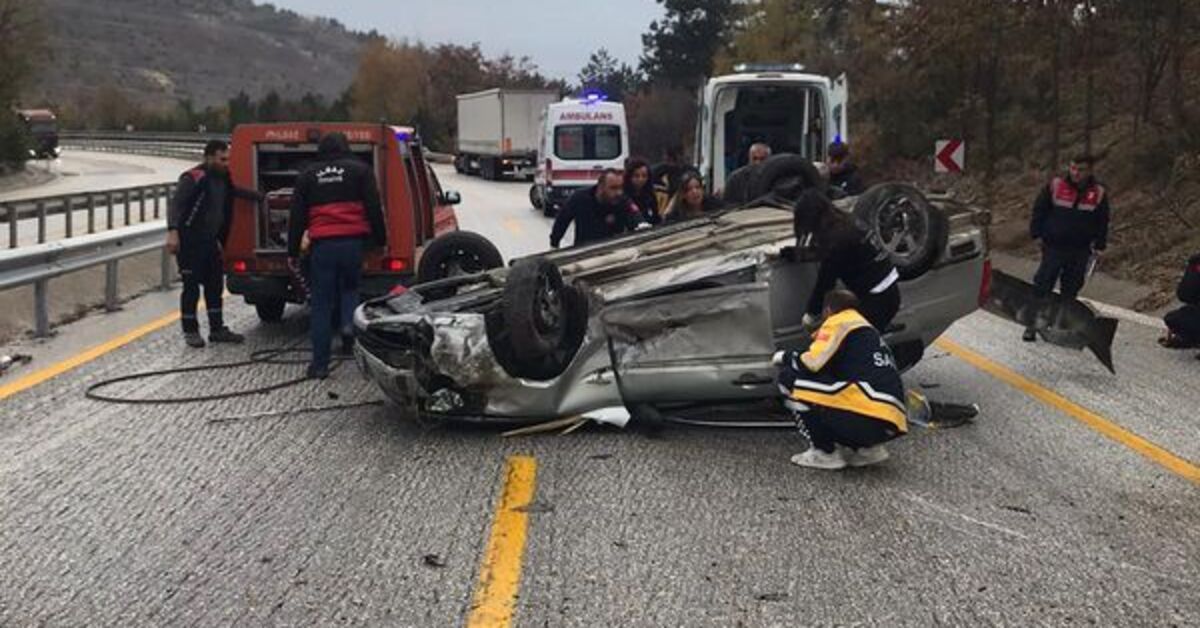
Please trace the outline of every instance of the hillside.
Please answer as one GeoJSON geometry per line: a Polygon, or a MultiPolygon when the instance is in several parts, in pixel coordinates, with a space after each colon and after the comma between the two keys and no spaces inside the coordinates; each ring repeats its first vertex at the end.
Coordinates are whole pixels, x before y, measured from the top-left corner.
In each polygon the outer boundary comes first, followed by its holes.
{"type": "Polygon", "coordinates": [[[244,0],[44,0],[52,59],[46,61],[29,89],[31,100],[47,100],[57,103],[83,103],[102,85],[113,85],[146,107],[170,106],[185,98],[200,106],[222,103],[243,89],[254,99],[273,89],[286,98],[310,92],[334,98],[351,84],[363,35],[350,32],[334,20],[310,18],[244,0]]]}

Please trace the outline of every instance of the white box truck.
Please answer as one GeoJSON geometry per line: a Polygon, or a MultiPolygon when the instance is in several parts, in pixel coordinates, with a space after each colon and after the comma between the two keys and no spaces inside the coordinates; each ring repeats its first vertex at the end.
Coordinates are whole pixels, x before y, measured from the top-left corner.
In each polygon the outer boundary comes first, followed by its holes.
{"type": "Polygon", "coordinates": [[[559,100],[559,93],[554,90],[523,90],[498,88],[457,96],[458,130],[455,165],[458,173],[477,174],[491,181],[507,176],[532,179],[535,170],[540,137],[540,120],[547,106],[559,100]]]}

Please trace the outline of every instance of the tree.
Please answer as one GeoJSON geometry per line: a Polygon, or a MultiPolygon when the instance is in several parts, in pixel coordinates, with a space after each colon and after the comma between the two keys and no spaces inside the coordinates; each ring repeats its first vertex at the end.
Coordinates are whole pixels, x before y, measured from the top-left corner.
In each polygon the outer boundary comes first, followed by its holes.
{"type": "Polygon", "coordinates": [[[245,91],[240,91],[236,97],[229,99],[227,105],[229,121],[230,125],[235,126],[242,124],[253,122],[256,120],[256,106],[254,102],[245,91]]]}
{"type": "Polygon", "coordinates": [[[359,67],[351,88],[351,93],[354,105],[352,111],[355,119],[367,121],[385,121],[397,123],[410,123],[426,105],[429,91],[430,76],[427,50],[423,47],[402,42],[395,44],[378,40],[367,43],[360,54],[359,67]]]}
{"type": "Polygon", "coordinates": [[[641,76],[628,64],[620,63],[603,47],[590,55],[588,62],[581,70],[578,76],[578,80],[582,89],[596,89],[606,93],[611,100],[620,102],[625,101],[627,95],[637,90],[641,82],[641,76]]]}
{"type": "Polygon", "coordinates": [[[727,45],[738,11],[733,0],[656,0],[666,8],[664,18],[650,23],[649,32],[642,36],[645,52],[640,61],[640,69],[650,80],[674,86],[689,88],[698,86],[703,79],[712,73],[717,53],[727,45]]]}
{"type": "Polygon", "coordinates": [[[25,132],[10,111],[10,107],[20,99],[21,92],[33,70],[37,58],[43,49],[45,37],[40,9],[41,4],[20,0],[0,0],[0,165],[18,166],[28,157],[25,132]]]}

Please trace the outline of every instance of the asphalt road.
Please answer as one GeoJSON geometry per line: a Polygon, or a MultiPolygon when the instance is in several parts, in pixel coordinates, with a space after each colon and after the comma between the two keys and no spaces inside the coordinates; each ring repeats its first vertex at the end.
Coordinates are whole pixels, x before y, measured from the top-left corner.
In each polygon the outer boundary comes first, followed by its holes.
{"type": "MultiPolygon", "coordinates": [[[[43,184],[0,193],[0,202],[48,196],[99,191],[174,181],[185,169],[195,163],[190,161],[166,158],[73,150],[66,150],[59,159],[49,162],[47,167],[56,174],[55,178],[43,184]]],[[[39,162],[35,167],[41,168],[48,162],[39,162]]]]}
{"type": "MultiPolygon", "coordinates": [[[[951,430],[918,430],[891,447],[894,458],[880,467],[841,473],[801,470],[787,461],[804,443],[789,431],[670,428],[657,435],[598,428],[560,435],[505,439],[494,429],[414,425],[384,406],[265,416],[257,413],[377,400],[380,396],[347,365],[325,383],[306,383],[272,394],[184,406],[116,406],[84,399],[87,383],[133,371],[241,360],[249,351],[303,342],[304,314],[294,310],[280,327],[258,327],[247,306],[228,304],[234,325],[250,333],[249,346],[187,350],[171,323],[32,388],[0,394],[0,625],[325,625],[447,626],[470,622],[477,592],[506,592],[519,626],[1065,625],[1200,625],[1200,476],[1187,479],[1200,461],[1194,356],[1157,350],[1154,328],[1123,322],[1117,341],[1117,377],[1084,354],[1017,342],[1020,330],[980,312],[961,322],[907,379],[940,399],[979,402],[984,412],[973,425],[951,430]],[[516,484],[533,490],[531,503],[497,514],[496,501],[516,484]],[[504,473],[506,459],[531,456],[537,478],[504,473]],[[975,353],[1012,383],[963,360],[975,353]]],[[[491,184],[443,172],[443,186],[462,191],[461,224],[495,239],[507,257],[537,251],[547,242],[548,221],[526,206],[527,184],[491,184]]],[[[301,365],[258,365],[249,368],[193,373],[122,385],[117,392],[146,396],[234,390],[297,377],[301,365]]]]}
{"type": "MultiPolygon", "coordinates": [[[[57,160],[39,163],[33,167],[50,169],[56,176],[45,183],[0,193],[0,202],[110,190],[171,182],[194,163],[189,161],[155,157],[68,150],[57,160]]],[[[148,200],[144,204],[134,195],[127,212],[124,198],[116,196],[111,208],[103,195],[97,195],[95,211],[90,219],[94,230],[98,232],[154,220],[154,201],[148,200]]],[[[63,212],[47,216],[43,241],[56,241],[67,237],[67,217],[63,212]]],[[[35,217],[18,221],[17,246],[36,245],[39,240],[38,221],[35,217]]],[[[88,234],[89,210],[81,209],[71,213],[71,235],[76,236],[88,234]]],[[[6,247],[9,243],[8,224],[4,224],[0,242],[6,247]]],[[[160,199],[160,218],[166,218],[167,203],[160,199]]]]}

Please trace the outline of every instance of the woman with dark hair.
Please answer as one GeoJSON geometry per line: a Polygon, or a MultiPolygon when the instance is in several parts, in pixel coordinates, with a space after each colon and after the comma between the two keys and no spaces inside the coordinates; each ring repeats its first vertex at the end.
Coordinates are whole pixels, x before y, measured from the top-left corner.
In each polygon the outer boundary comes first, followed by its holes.
{"type": "Polygon", "coordinates": [[[663,213],[663,222],[670,223],[700,217],[707,213],[716,211],[722,208],[721,202],[716,198],[705,193],[702,179],[695,171],[688,171],[681,176],[678,190],[663,213]]]}
{"type": "Polygon", "coordinates": [[[814,323],[821,313],[826,294],[835,288],[839,279],[860,301],[859,310],[872,326],[884,334],[900,308],[899,273],[886,252],[879,249],[866,231],[857,224],[851,216],[836,208],[822,192],[811,188],[803,193],[794,208],[794,226],[798,248],[814,247],[820,260],[820,270],[804,316],[806,323],[814,323]]]}
{"type": "Polygon", "coordinates": [[[651,170],[648,162],[640,158],[634,157],[626,160],[624,172],[624,193],[630,204],[630,212],[636,214],[639,222],[657,225],[662,221],[654,188],[651,182],[651,170]]]}

